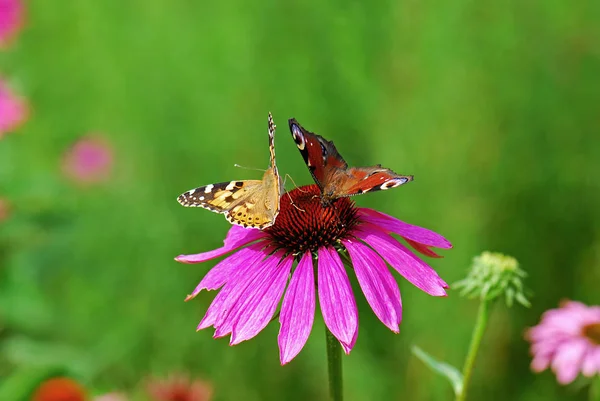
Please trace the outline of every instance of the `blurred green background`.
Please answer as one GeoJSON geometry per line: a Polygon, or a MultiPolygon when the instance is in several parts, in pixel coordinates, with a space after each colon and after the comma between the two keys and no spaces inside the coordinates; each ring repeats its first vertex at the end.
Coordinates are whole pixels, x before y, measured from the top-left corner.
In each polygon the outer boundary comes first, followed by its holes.
{"type": "MultiPolygon", "coordinates": [[[[216,400],[325,400],[328,395],[323,321],[319,314],[306,348],[288,366],[279,366],[276,321],[253,340],[231,348],[227,339],[212,340],[212,330],[194,331],[214,293],[203,294],[197,302],[183,303],[184,298],[216,261],[186,266],[172,261],[179,253],[195,253],[219,247],[229,226],[223,217],[204,210],[182,208],[174,199],[185,190],[213,182],[260,177],[262,173],[235,168],[233,163],[265,169],[268,162],[266,115],[271,110],[279,127],[276,140],[278,166],[300,185],[313,182],[287,129],[287,119],[294,116],[307,128],[333,140],[350,165],[382,164],[400,173],[415,175],[415,182],[398,189],[356,198],[357,203],[441,232],[455,247],[430,263],[449,284],[463,277],[473,256],[488,248],[515,256],[530,276],[527,282],[534,295],[532,309],[496,305],[477,366],[470,396],[475,400],[559,400],[584,398],[570,388],[560,388],[551,373],[531,374],[524,329],[537,323],[541,313],[566,298],[599,304],[600,251],[600,2],[558,0],[541,2],[405,1],[355,2],[290,1],[228,2],[83,0],[50,2],[29,1],[27,25],[13,47],[0,55],[0,69],[31,103],[31,118],[17,133],[0,140],[0,195],[12,204],[11,217],[0,224],[0,375],[6,379],[58,363],[96,391],[134,390],[145,376],[181,371],[213,382],[216,400]],[[60,166],[64,151],[87,132],[101,132],[114,148],[115,160],[110,181],[82,188],[63,177],[60,166]]],[[[394,335],[377,320],[361,295],[357,295],[360,312],[359,340],[351,355],[343,359],[347,400],[451,400],[451,388],[409,353],[413,343],[457,366],[462,364],[477,306],[451,291],[448,298],[431,298],[399,278],[405,311],[400,335],[394,335]]]]}

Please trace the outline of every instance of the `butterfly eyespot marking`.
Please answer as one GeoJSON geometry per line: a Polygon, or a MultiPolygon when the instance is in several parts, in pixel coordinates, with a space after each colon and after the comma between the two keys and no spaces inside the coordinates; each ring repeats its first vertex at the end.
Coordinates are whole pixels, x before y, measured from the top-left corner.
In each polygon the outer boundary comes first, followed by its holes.
{"type": "Polygon", "coordinates": [[[305,143],[306,145],[304,138],[301,134],[297,126],[293,125],[292,130],[293,138],[297,146],[300,150],[304,150],[305,148],[305,143]]]}
{"type": "Polygon", "coordinates": [[[380,186],[381,190],[386,190],[392,188],[394,188],[407,182],[407,179],[400,179],[396,180],[391,180],[385,183],[380,186]]]}

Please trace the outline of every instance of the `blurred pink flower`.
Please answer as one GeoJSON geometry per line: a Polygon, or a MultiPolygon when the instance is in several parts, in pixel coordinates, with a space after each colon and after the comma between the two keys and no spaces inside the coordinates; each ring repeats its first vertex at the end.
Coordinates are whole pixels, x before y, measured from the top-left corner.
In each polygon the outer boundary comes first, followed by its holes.
{"type": "MultiPolygon", "coordinates": [[[[16,129],[27,118],[28,110],[25,101],[15,95],[4,81],[0,77],[0,139],[7,133],[16,129]]],[[[1,3],[4,0],[0,0],[1,3]]]]}
{"type": "Polygon", "coordinates": [[[173,375],[166,379],[151,379],[147,385],[147,389],[150,396],[156,401],[209,401],[212,397],[213,389],[209,383],[199,380],[190,380],[187,376],[179,374],[180,375],[173,375]]]}
{"type": "Polygon", "coordinates": [[[21,28],[23,24],[24,14],[24,6],[22,0],[0,0],[0,48],[4,47],[9,41],[21,28]]]}
{"type": "Polygon", "coordinates": [[[532,343],[531,350],[533,357],[531,368],[536,372],[540,372],[550,367],[555,374],[560,384],[567,384],[572,382],[580,372],[585,376],[591,377],[600,373],[600,306],[587,306],[583,303],[572,301],[567,301],[562,303],[558,309],[552,309],[544,313],[540,323],[527,331],[526,338],[532,343]]]}
{"type": "Polygon", "coordinates": [[[63,170],[66,175],[74,181],[83,184],[100,182],[106,180],[109,176],[113,161],[113,155],[112,148],[103,140],[97,137],[89,136],[79,140],[65,153],[63,163],[63,170]]]}
{"type": "Polygon", "coordinates": [[[128,399],[125,394],[119,393],[107,393],[109,394],[104,394],[93,398],[93,401],[128,401],[128,399]]]}

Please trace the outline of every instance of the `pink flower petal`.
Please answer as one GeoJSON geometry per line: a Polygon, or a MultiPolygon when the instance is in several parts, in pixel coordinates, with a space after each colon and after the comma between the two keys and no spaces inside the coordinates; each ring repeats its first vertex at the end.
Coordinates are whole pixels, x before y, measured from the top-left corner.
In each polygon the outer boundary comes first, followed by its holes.
{"type": "Polygon", "coordinates": [[[549,325],[545,323],[540,323],[539,325],[532,328],[527,331],[527,337],[530,341],[535,342],[544,342],[549,341],[554,343],[560,341],[574,337],[579,335],[580,330],[573,330],[573,328],[567,326],[561,327],[559,326],[549,325]]]}
{"type": "Polygon", "coordinates": [[[228,290],[229,292],[226,303],[221,309],[221,313],[214,323],[215,331],[215,337],[221,337],[233,332],[235,325],[238,323],[240,314],[244,313],[244,309],[254,300],[255,292],[262,292],[263,296],[265,289],[268,285],[272,284],[277,275],[277,266],[281,259],[281,253],[270,256],[265,260],[260,262],[251,269],[239,275],[237,281],[230,287],[228,282],[222,290],[228,290]]]}
{"type": "Polygon", "coordinates": [[[400,293],[397,283],[388,268],[386,264],[377,253],[370,248],[358,241],[346,240],[343,243],[349,254],[360,286],[369,304],[378,318],[383,323],[394,332],[398,334],[402,313],[402,309],[400,293]]]}
{"type": "MultiPolygon", "coordinates": [[[[256,259],[249,260],[238,268],[233,275],[215,297],[197,328],[199,330],[212,326],[216,328],[221,324],[239,297],[241,293],[256,277],[268,270],[269,264],[260,257],[256,259]]],[[[268,256],[268,251],[264,250],[264,256],[268,256]]]]}
{"type": "Polygon", "coordinates": [[[358,334],[358,327],[352,338],[352,339],[349,344],[341,343],[340,343],[343,350],[346,354],[349,354],[354,347],[356,343],[358,334]]]}
{"type": "Polygon", "coordinates": [[[417,251],[424,255],[435,258],[441,258],[444,256],[439,255],[432,250],[431,247],[422,244],[411,240],[406,238],[403,239],[413,248],[417,251]]]}
{"type": "Polygon", "coordinates": [[[265,328],[272,318],[283,294],[291,269],[293,262],[293,254],[281,260],[281,255],[275,255],[271,258],[278,258],[280,262],[271,273],[271,276],[261,283],[257,283],[252,287],[246,290],[241,299],[245,299],[242,305],[236,306],[239,310],[235,317],[237,321],[234,325],[230,344],[233,345],[252,338],[265,328]]]}
{"type": "Polygon", "coordinates": [[[324,320],[326,325],[331,332],[340,342],[346,353],[349,353],[356,338],[358,330],[358,311],[349,280],[342,262],[334,248],[328,247],[326,248],[319,248],[318,255],[318,289],[319,299],[324,320]]]}
{"type": "Polygon", "coordinates": [[[572,339],[574,337],[568,337],[560,336],[560,337],[549,339],[542,341],[533,343],[531,347],[531,352],[535,355],[548,355],[550,356],[554,354],[558,348],[564,344],[572,339]]]}
{"type": "Polygon", "coordinates": [[[266,234],[257,229],[247,229],[237,225],[233,225],[226,236],[223,247],[210,251],[202,253],[189,255],[180,255],[175,258],[176,261],[183,263],[200,263],[223,255],[231,251],[253,242],[266,236],[266,234]]]}
{"type": "Polygon", "coordinates": [[[418,258],[409,250],[389,235],[384,233],[377,228],[369,224],[363,224],[358,227],[355,233],[357,237],[364,241],[382,256],[391,266],[416,287],[433,296],[447,296],[444,288],[448,288],[448,286],[431,267],[418,258]]]}
{"type": "Polygon", "coordinates": [[[597,346],[594,351],[593,356],[594,361],[595,359],[596,366],[596,370],[600,375],[600,346],[597,346]]]}
{"type": "Polygon", "coordinates": [[[283,366],[294,358],[301,350],[304,346],[310,334],[314,320],[315,308],[315,290],[313,264],[311,252],[306,252],[302,257],[292,276],[282,304],[279,320],[281,325],[280,331],[278,337],[278,343],[280,351],[280,361],[283,366]]]}
{"type": "Polygon", "coordinates": [[[534,372],[538,372],[538,373],[546,369],[550,364],[551,358],[548,356],[535,355],[531,363],[531,368],[534,372]]]}
{"type": "Polygon", "coordinates": [[[405,238],[418,243],[429,246],[446,249],[452,247],[451,243],[442,236],[432,231],[415,225],[411,225],[393,217],[372,209],[364,208],[359,208],[359,212],[363,221],[370,223],[387,231],[395,233],[405,238]]]}
{"type": "Polygon", "coordinates": [[[582,365],[582,373],[587,377],[593,377],[596,373],[600,373],[600,346],[596,345],[594,346],[590,346],[590,348],[586,354],[583,358],[582,365]]]}
{"type": "Polygon", "coordinates": [[[216,290],[232,279],[235,275],[242,271],[246,271],[242,267],[246,265],[253,265],[266,256],[262,243],[253,244],[234,253],[214,266],[204,277],[191,294],[187,296],[185,300],[187,301],[193,298],[204,289],[209,290],[216,290]]]}
{"type": "Polygon", "coordinates": [[[557,377],[557,381],[561,384],[569,384],[576,378],[580,370],[582,358],[588,347],[587,341],[583,339],[575,339],[563,345],[558,349],[552,362],[551,366],[557,377]]]}
{"type": "Polygon", "coordinates": [[[586,305],[581,302],[577,301],[569,300],[565,300],[567,301],[561,302],[560,307],[559,309],[555,309],[553,310],[563,311],[567,310],[583,312],[587,310],[588,308],[586,305]]]}
{"type": "Polygon", "coordinates": [[[581,311],[564,309],[557,309],[553,310],[550,310],[544,313],[540,326],[544,328],[539,330],[532,329],[532,336],[539,338],[548,337],[554,337],[559,333],[566,336],[578,336],[581,331],[581,329],[585,323],[581,311]]]}

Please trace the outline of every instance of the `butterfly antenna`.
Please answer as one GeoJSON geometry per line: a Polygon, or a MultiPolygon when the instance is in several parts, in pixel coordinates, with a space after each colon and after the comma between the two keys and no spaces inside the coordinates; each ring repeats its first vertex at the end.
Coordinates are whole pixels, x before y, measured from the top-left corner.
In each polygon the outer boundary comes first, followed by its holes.
{"type": "Polygon", "coordinates": [[[266,170],[258,168],[250,167],[243,166],[238,164],[234,164],[234,167],[250,170],[260,171],[264,173],[266,170]]]}

